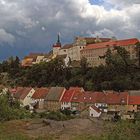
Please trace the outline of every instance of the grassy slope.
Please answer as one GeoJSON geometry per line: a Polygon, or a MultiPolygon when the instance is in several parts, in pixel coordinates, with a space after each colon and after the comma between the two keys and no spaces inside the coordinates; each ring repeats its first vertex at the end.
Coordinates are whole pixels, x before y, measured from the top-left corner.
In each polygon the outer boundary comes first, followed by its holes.
{"type": "Polygon", "coordinates": [[[107,126],[103,126],[105,127],[105,129],[109,132],[101,136],[94,136],[91,134],[87,134],[85,133],[76,135],[72,135],[68,138],[67,139],[68,135],[64,135],[65,132],[63,130],[60,134],[48,135],[46,136],[45,134],[44,138],[40,136],[36,137],[32,137],[34,136],[29,133],[26,133],[25,128],[27,124],[28,121],[22,120],[23,121],[19,120],[20,121],[12,121],[1,123],[0,124],[0,140],[57,140],[55,139],[59,140],[63,139],[67,140],[139,140],[140,134],[139,135],[140,129],[139,124],[137,124],[137,125],[126,122],[120,123],[108,123],[107,121],[107,126]],[[63,134],[63,138],[62,136],[63,134]]]}

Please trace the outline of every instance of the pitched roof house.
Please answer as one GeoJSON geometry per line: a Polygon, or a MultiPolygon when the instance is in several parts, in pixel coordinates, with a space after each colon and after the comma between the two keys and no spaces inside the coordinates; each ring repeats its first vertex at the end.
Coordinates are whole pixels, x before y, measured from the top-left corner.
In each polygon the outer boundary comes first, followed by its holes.
{"type": "Polygon", "coordinates": [[[134,112],[140,111],[140,90],[135,91],[137,90],[132,90],[128,92],[129,94],[129,106],[128,110],[134,112]]]}
{"type": "Polygon", "coordinates": [[[35,89],[35,93],[33,94],[32,98],[34,101],[34,105],[35,103],[34,107],[37,109],[44,109],[44,101],[49,91],[49,88],[45,88],[41,87],[42,88],[37,88],[35,89]]]}
{"type": "Polygon", "coordinates": [[[41,87],[42,88],[37,88],[36,87],[35,92],[32,97],[34,100],[44,100],[46,97],[49,91],[49,88],[45,88],[41,87]]]}
{"type": "Polygon", "coordinates": [[[51,87],[45,99],[45,107],[48,111],[49,110],[55,111],[60,109],[61,107],[61,102],[60,102],[66,90],[64,87],[51,87]]]}
{"type": "Polygon", "coordinates": [[[101,113],[101,110],[95,106],[93,105],[89,107],[89,116],[92,117],[100,117],[101,113]]]}
{"type": "Polygon", "coordinates": [[[61,100],[61,107],[62,111],[64,109],[71,109],[71,105],[72,97],[74,96],[75,92],[75,90],[71,89],[67,90],[66,90],[61,100]]]}
{"type": "Polygon", "coordinates": [[[32,101],[32,98],[31,98],[35,91],[33,88],[29,87],[18,87],[15,89],[11,89],[10,91],[13,97],[21,102],[21,105],[24,106],[31,105],[32,101]]]}

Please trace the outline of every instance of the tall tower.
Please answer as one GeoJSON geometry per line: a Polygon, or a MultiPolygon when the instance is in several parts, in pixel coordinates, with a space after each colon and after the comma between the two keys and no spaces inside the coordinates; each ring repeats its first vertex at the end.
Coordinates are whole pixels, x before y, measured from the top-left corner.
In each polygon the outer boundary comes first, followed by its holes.
{"type": "Polygon", "coordinates": [[[53,46],[53,55],[57,55],[59,51],[61,48],[60,35],[58,33],[57,37],[57,41],[53,46]]]}

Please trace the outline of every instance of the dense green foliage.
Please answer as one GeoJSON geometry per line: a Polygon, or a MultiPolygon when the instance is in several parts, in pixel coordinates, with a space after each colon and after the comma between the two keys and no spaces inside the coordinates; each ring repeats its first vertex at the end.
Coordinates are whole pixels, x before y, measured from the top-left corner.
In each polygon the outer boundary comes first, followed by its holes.
{"type": "MultiPolygon", "coordinates": [[[[19,65],[19,59],[16,57],[15,59],[11,58],[11,59],[0,64],[0,72],[2,73],[0,76],[1,79],[4,79],[6,74],[7,74],[8,79],[6,84],[8,84],[11,86],[19,85],[22,86],[39,86],[37,87],[46,86],[64,86],[67,88],[71,86],[79,86],[83,87],[87,90],[119,90],[136,89],[140,89],[140,68],[138,65],[139,62],[135,60],[131,60],[130,57],[129,53],[123,48],[119,47],[115,47],[114,51],[116,52],[114,53],[110,50],[107,51],[105,55],[100,57],[100,59],[105,59],[106,65],[101,65],[97,67],[92,68],[87,66],[89,65],[88,64],[85,58],[82,58],[80,65],[82,67],[65,67],[63,61],[63,60],[57,58],[47,63],[44,62],[39,64],[33,65],[32,67],[24,68],[19,65]]],[[[5,79],[4,82],[6,81],[5,79]]]]}
{"type": "Polygon", "coordinates": [[[23,108],[20,108],[20,105],[18,101],[13,101],[11,97],[9,96],[11,95],[7,95],[7,94],[5,95],[0,95],[0,121],[7,121],[15,119],[22,119],[31,117],[31,116],[30,112],[29,112],[23,108]]]}
{"type": "Polygon", "coordinates": [[[61,111],[63,112],[57,111],[59,112],[55,112],[51,111],[53,112],[44,112],[39,114],[40,117],[42,118],[54,120],[58,121],[62,121],[67,120],[75,118],[70,115],[70,113],[69,115],[67,111],[61,111]]]}

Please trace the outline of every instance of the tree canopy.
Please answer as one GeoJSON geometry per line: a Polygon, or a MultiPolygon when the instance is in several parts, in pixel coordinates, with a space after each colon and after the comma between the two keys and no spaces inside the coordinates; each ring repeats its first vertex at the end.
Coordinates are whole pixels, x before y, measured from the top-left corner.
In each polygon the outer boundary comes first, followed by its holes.
{"type": "MultiPolygon", "coordinates": [[[[8,77],[7,84],[9,84],[13,86],[31,86],[35,87],[48,86],[64,86],[67,88],[71,86],[80,86],[86,89],[87,90],[99,90],[97,91],[104,90],[122,90],[136,89],[140,89],[140,69],[138,64],[137,66],[137,61],[130,58],[130,54],[125,49],[118,46],[117,46],[112,50],[108,49],[104,56],[99,59],[105,59],[106,64],[104,65],[100,65],[97,67],[88,67],[88,64],[86,58],[82,58],[80,63],[80,67],[65,67],[63,60],[59,58],[53,59],[52,61],[48,62],[43,62],[39,64],[36,64],[31,67],[21,67],[19,64],[19,59],[17,58],[15,59],[11,58],[10,60],[4,61],[0,64],[0,72],[3,73],[7,73],[8,77]]],[[[0,78],[3,79],[3,75],[1,75],[0,78]]]]}

